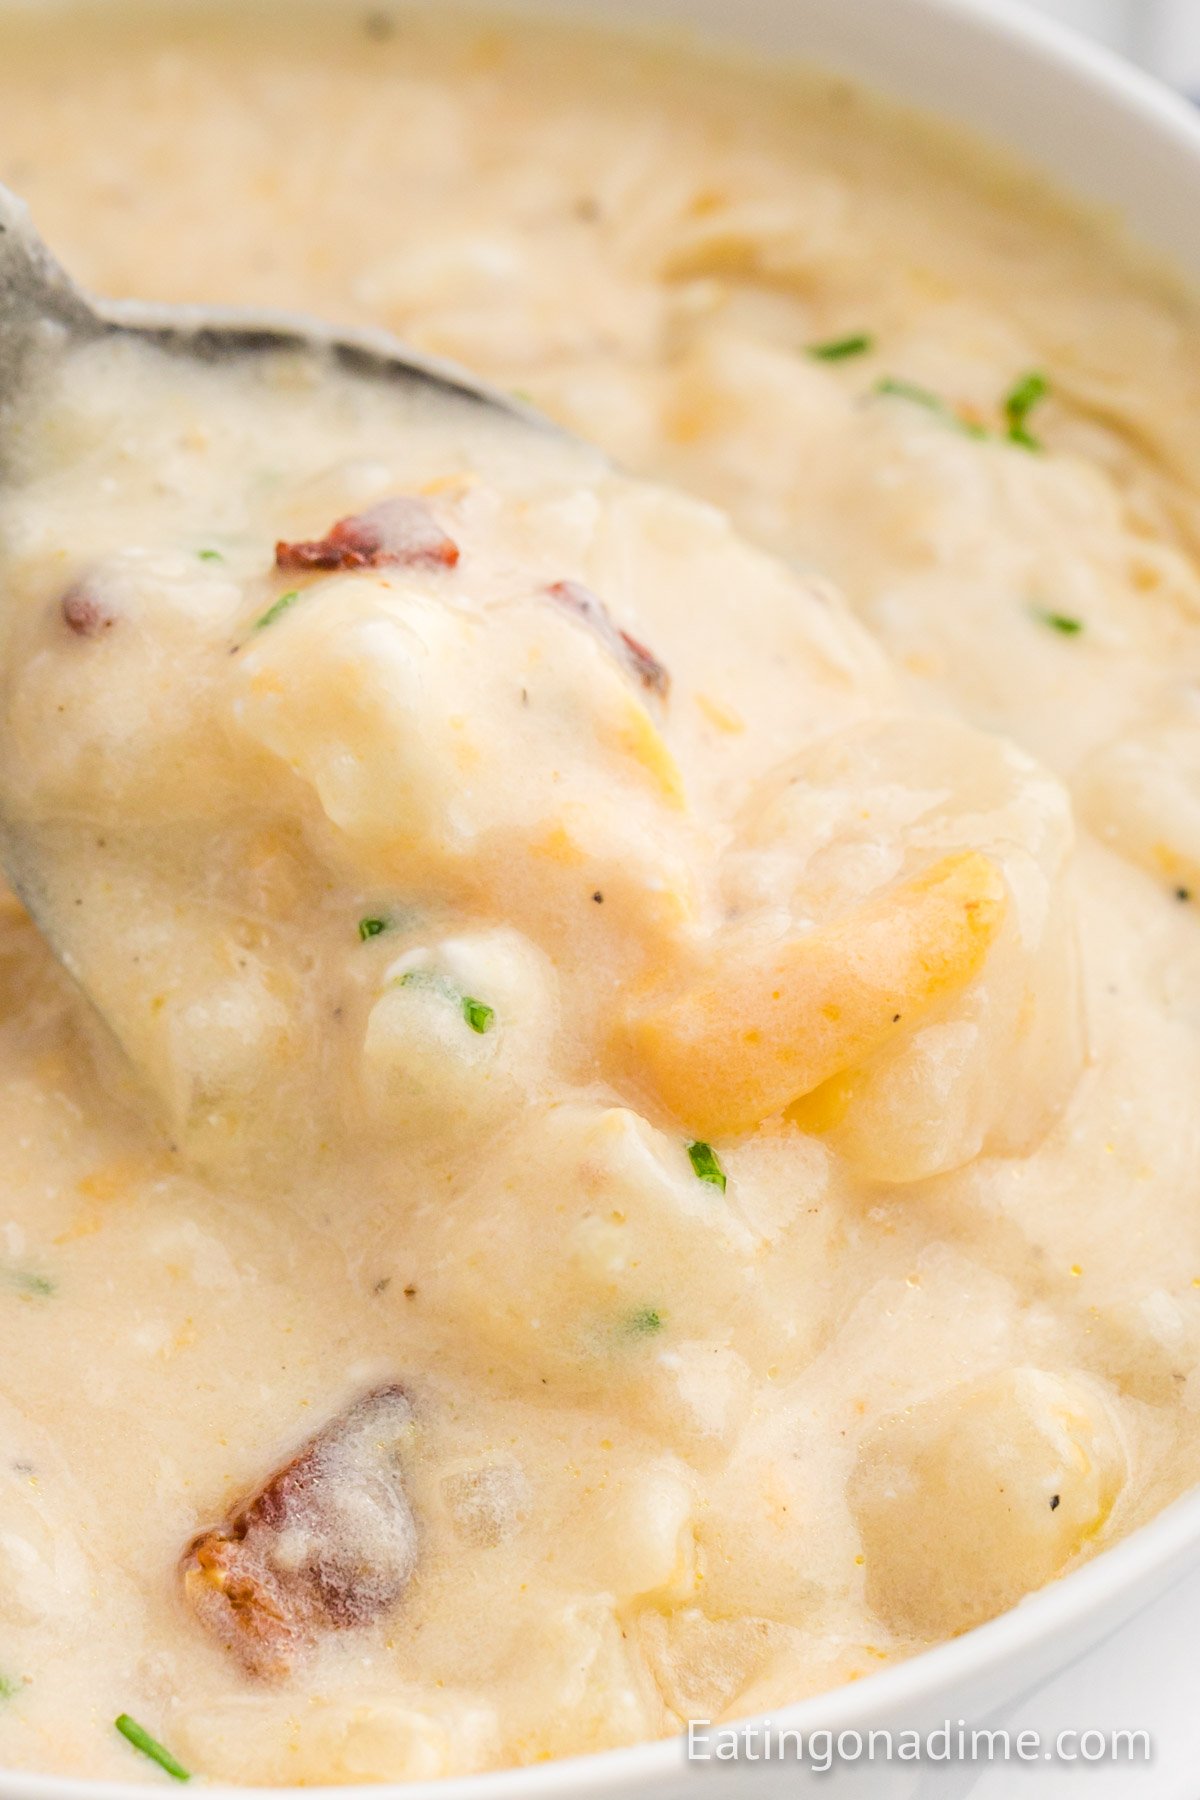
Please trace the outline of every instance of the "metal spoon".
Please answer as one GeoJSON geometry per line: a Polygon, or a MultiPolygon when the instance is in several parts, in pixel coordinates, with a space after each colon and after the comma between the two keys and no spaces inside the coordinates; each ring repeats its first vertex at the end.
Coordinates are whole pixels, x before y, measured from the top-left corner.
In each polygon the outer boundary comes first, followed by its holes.
{"type": "Polygon", "coordinates": [[[383,330],[367,327],[345,328],[282,310],[172,305],[95,299],[78,287],[54,257],[34,227],[26,204],[0,185],[0,403],[7,409],[18,399],[31,363],[49,347],[60,346],[64,338],[84,343],[116,332],[144,337],[167,351],[207,362],[239,354],[311,349],[321,351],[343,369],[372,379],[405,381],[480,405],[527,425],[557,431],[543,416],[453,363],[420,353],[383,330]]]}
{"type": "MultiPolygon", "coordinates": [[[[287,311],[166,305],[93,299],[73,282],[36,232],[25,204],[0,185],[0,468],[4,460],[4,430],[19,423],[23,398],[35,393],[40,369],[64,350],[120,334],[136,336],[170,355],[211,364],[249,355],[313,351],[336,373],[422,390],[422,397],[462,414],[464,406],[481,408],[481,425],[510,420],[515,433],[559,437],[567,453],[585,447],[528,407],[453,364],[417,352],[380,329],[344,329],[287,311]]],[[[15,818],[0,805],[0,867],[63,967],[72,975],[133,1064],[118,1017],[91,991],[85,956],[87,920],[58,894],[60,880],[42,828],[15,818]]],[[[136,1069],[142,1088],[155,1086],[144,1069],[136,1069]]]]}

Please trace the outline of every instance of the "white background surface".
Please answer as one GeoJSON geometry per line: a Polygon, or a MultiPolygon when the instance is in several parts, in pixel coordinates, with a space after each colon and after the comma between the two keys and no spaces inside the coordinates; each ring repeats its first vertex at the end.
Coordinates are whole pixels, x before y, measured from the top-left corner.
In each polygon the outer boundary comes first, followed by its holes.
{"type": "Polygon", "coordinates": [[[1139,61],[1178,86],[1200,98],[1200,0],[1026,0],[1030,4],[1068,24],[1092,34],[1139,61]]]}

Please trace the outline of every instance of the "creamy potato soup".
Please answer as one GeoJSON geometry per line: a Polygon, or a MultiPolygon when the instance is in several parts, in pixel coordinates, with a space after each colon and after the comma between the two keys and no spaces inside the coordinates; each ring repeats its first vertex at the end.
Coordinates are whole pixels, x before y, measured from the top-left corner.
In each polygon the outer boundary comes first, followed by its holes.
{"type": "Polygon", "coordinates": [[[59,350],[0,425],[0,818],[37,923],[11,898],[0,933],[0,1765],[103,1777],[323,1783],[464,1774],[628,1743],[770,1708],[859,1679],[1008,1609],[1149,1518],[1200,1473],[1200,318],[1191,302],[1021,175],[838,84],[669,45],[381,7],[17,11],[0,22],[0,171],[80,278],[110,294],[283,305],[387,326],[530,400],[592,445],[280,350],[202,364],[117,336],[59,350]]]}

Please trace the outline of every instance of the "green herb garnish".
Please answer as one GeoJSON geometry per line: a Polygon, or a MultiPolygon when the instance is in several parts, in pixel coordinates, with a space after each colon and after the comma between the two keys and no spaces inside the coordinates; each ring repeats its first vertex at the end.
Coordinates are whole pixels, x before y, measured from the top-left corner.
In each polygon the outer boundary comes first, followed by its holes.
{"type": "Polygon", "coordinates": [[[156,1763],[169,1775],[178,1781],[185,1782],[191,1779],[190,1774],[163,1745],[159,1743],[140,1725],[127,1714],[121,1714],[114,1722],[116,1730],[137,1750],[156,1763]]]}
{"type": "Polygon", "coordinates": [[[807,353],[814,360],[832,362],[846,360],[870,352],[874,347],[875,340],[870,334],[858,333],[829,341],[808,346],[807,353]]]}
{"type": "Polygon", "coordinates": [[[462,1000],[463,1016],[471,1029],[481,1035],[489,1031],[494,1021],[494,1008],[469,996],[464,996],[462,1000]]]}
{"type": "Polygon", "coordinates": [[[264,614],[255,621],[253,628],[256,631],[262,630],[271,624],[283,613],[301,598],[299,590],[291,590],[280,597],[272,604],[264,614]]]}
{"type": "Polygon", "coordinates": [[[1004,402],[1008,438],[1013,443],[1034,452],[1041,452],[1044,446],[1028,429],[1029,414],[1050,394],[1050,383],[1044,374],[1034,371],[1022,378],[1009,393],[1004,402]]]}
{"type": "Polygon", "coordinates": [[[403,987],[415,987],[438,992],[444,997],[459,1000],[461,996],[455,988],[442,976],[432,969],[421,967],[408,970],[399,977],[396,985],[403,987]]]}
{"type": "Polygon", "coordinates": [[[14,1698],[20,1690],[22,1683],[12,1678],[0,1673],[0,1701],[8,1700],[14,1698]]]}
{"type": "Polygon", "coordinates": [[[385,932],[388,928],[388,921],[382,918],[374,917],[368,917],[360,920],[358,926],[358,932],[360,939],[364,942],[385,932]]]}
{"type": "Polygon", "coordinates": [[[52,1279],[36,1272],[17,1270],[8,1270],[5,1277],[9,1284],[20,1293],[41,1298],[48,1298],[56,1292],[56,1285],[52,1279]]]}
{"type": "MultiPolygon", "coordinates": [[[[1040,372],[1032,372],[1021,379],[1006,396],[1003,405],[1006,427],[1004,435],[1007,441],[1032,452],[1041,452],[1044,447],[1028,428],[1030,413],[1051,393],[1049,380],[1040,372]]],[[[947,424],[976,440],[986,440],[995,437],[985,426],[952,407],[932,391],[912,382],[892,377],[884,377],[874,385],[876,394],[899,398],[924,408],[947,424]]]]}
{"type": "Polygon", "coordinates": [[[1035,607],[1032,615],[1047,627],[1064,636],[1078,636],[1085,630],[1084,622],[1077,617],[1056,611],[1035,607]]]}
{"type": "Polygon", "coordinates": [[[627,1318],[626,1327],[631,1334],[641,1336],[655,1334],[663,1328],[664,1320],[661,1314],[657,1309],[646,1307],[637,1310],[627,1318]]]}
{"type": "Polygon", "coordinates": [[[959,413],[931,391],[914,383],[891,377],[884,377],[876,383],[874,391],[879,395],[899,398],[924,408],[950,426],[975,439],[985,439],[989,435],[985,427],[959,413]]]}
{"type": "Polygon", "coordinates": [[[224,562],[224,556],[219,550],[209,547],[198,549],[197,554],[198,559],[204,562],[224,562]]]}
{"type": "Polygon", "coordinates": [[[703,1182],[713,1185],[724,1193],[727,1187],[727,1178],[718,1158],[711,1145],[703,1141],[695,1141],[688,1145],[687,1152],[696,1176],[703,1182]]]}
{"type": "Polygon", "coordinates": [[[487,1033],[494,1023],[495,1013],[492,1007],[474,997],[465,995],[451,982],[437,971],[425,968],[408,970],[399,979],[398,985],[424,988],[435,992],[459,1005],[464,1019],[472,1031],[482,1035],[487,1033]]]}

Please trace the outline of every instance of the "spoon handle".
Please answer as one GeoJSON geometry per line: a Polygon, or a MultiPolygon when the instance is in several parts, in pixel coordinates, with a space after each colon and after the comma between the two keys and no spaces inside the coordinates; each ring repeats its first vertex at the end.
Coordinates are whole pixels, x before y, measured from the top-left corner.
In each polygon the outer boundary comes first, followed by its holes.
{"type": "Polygon", "coordinates": [[[0,402],[10,401],[19,389],[24,366],[31,351],[57,331],[86,334],[101,327],[87,299],[53,258],[34,228],[26,205],[0,185],[0,402]]]}

